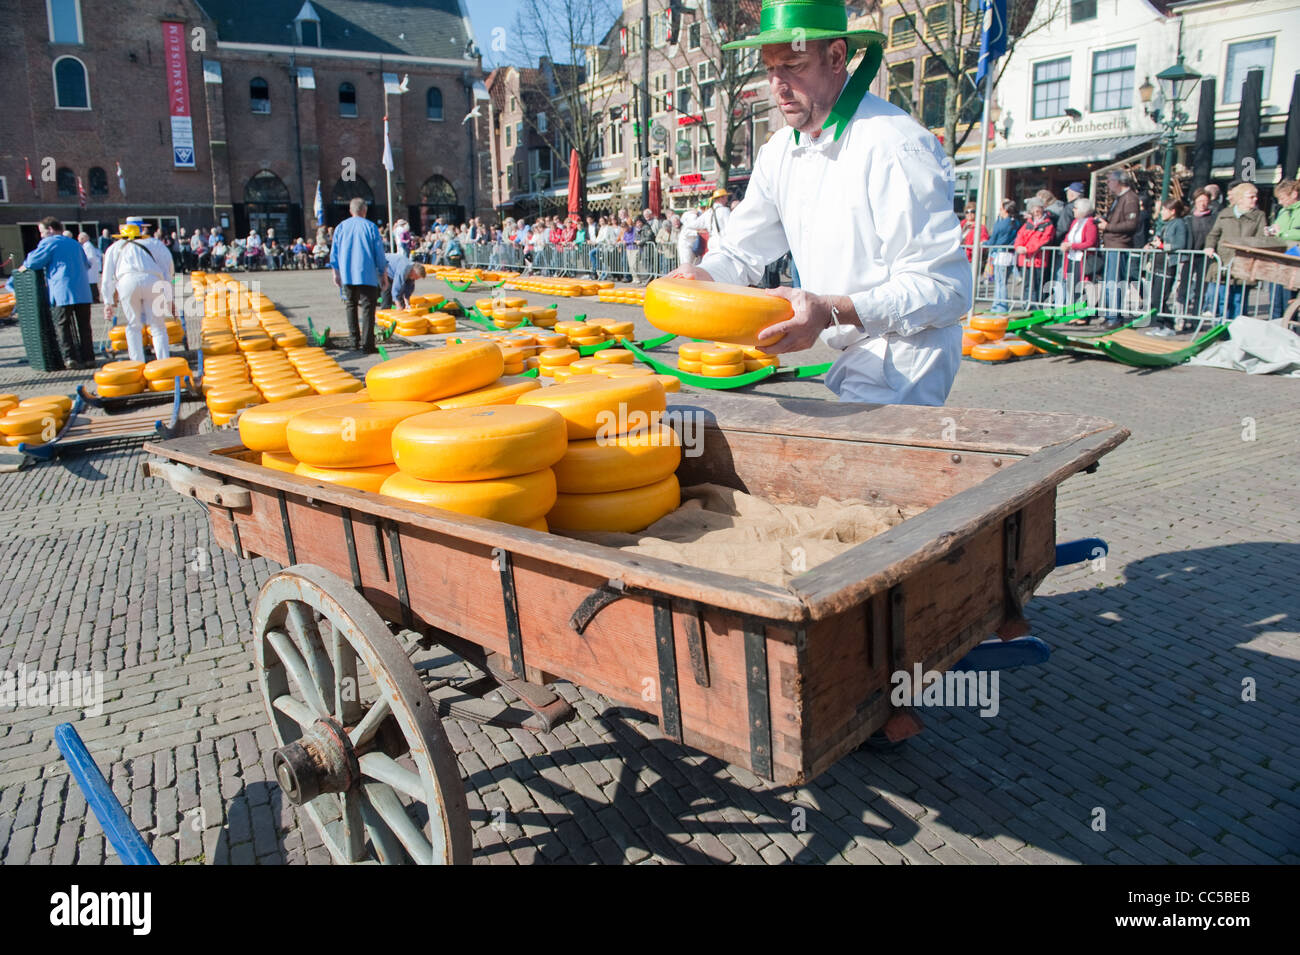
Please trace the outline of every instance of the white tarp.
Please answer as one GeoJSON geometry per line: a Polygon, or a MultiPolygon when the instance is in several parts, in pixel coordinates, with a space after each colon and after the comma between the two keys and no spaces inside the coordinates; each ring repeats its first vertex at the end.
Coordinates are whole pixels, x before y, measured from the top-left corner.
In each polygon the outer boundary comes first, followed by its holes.
{"type": "Polygon", "coordinates": [[[1216,343],[1189,360],[1187,364],[1241,371],[1251,374],[1275,374],[1300,378],[1300,337],[1277,322],[1270,322],[1248,317],[1239,317],[1229,324],[1229,340],[1216,343]]]}

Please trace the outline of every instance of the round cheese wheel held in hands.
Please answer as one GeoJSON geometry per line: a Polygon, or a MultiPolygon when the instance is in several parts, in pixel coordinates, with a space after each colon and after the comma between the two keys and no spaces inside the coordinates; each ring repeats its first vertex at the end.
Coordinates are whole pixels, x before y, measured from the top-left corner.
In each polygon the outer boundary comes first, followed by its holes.
{"type": "Polygon", "coordinates": [[[720,283],[674,278],[661,278],[650,282],[645,291],[644,310],[647,320],[658,329],[691,338],[723,341],[739,345],[757,345],[760,332],[769,326],[786,321],[794,316],[790,301],[756,289],[720,283]]]}

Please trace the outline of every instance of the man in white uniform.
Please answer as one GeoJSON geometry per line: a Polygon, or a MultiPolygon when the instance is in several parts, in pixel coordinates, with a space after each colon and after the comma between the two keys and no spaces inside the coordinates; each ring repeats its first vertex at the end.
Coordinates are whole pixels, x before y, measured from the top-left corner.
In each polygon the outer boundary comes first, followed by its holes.
{"type": "Polygon", "coordinates": [[[166,319],[169,312],[174,314],[172,257],[164,245],[156,239],[141,236],[140,222],[128,219],[117,239],[105,254],[101,284],[105,320],[112,322],[115,308],[120,306],[125,322],[129,358],[134,361],[146,361],[142,327],[147,323],[150,329],[155,356],[160,359],[170,357],[166,319]]]}
{"type": "Polygon", "coordinates": [[[87,233],[82,232],[77,237],[87,261],[89,279],[92,295],[92,303],[100,303],[99,287],[100,275],[102,270],[103,254],[93,243],[87,233]]]}
{"type": "Polygon", "coordinates": [[[766,265],[791,251],[803,287],[768,290],[792,302],[794,318],[773,327],[759,345],[772,353],[792,352],[808,348],[819,338],[842,353],[827,374],[826,383],[843,401],[943,405],[961,361],[961,318],[970,303],[971,271],[961,246],[948,163],[936,138],[905,112],[867,91],[882,59],[884,36],[873,31],[848,31],[843,0],[763,0],[760,34],[723,47],[761,47],[773,98],[790,126],[777,131],[759,150],[746,196],[732,213],[724,233],[697,266],[683,266],[674,275],[743,285],[757,283],[766,265]],[[866,52],[851,76],[846,65],[853,49],[866,43],[866,52]]]}

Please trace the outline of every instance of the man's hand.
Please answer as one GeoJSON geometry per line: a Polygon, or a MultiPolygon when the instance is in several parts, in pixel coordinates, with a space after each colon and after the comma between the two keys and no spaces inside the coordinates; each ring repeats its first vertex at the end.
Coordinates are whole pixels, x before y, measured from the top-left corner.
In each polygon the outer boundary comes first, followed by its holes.
{"type": "Polygon", "coordinates": [[[1017,245],[1013,248],[1015,252],[1023,255],[1028,253],[1027,247],[1021,245],[1017,245]]]}
{"type": "Polygon", "coordinates": [[[341,287],[341,281],[339,273],[336,271],[332,271],[333,282],[336,287],[341,287]]]}
{"type": "Polygon", "coordinates": [[[114,305],[105,302],[103,311],[105,321],[112,323],[114,315],[114,305]]]}
{"type": "MultiPolygon", "coordinates": [[[[794,311],[793,317],[785,321],[768,327],[761,332],[757,345],[769,354],[780,354],[804,350],[815,344],[821,331],[832,323],[831,307],[834,303],[832,297],[816,295],[800,288],[778,287],[766,290],[769,295],[786,299],[791,303],[794,311]]],[[[840,308],[842,325],[853,322],[856,317],[852,310],[845,316],[844,309],[840,308]]]]}
{"type": "Polygon", "coordinates": [[[668,278],[679,278],[691,280],[706,281],[714,281],[713,277],[705,270],[695,265],[686,264],[680,266],[663,277],[668,278]]]}

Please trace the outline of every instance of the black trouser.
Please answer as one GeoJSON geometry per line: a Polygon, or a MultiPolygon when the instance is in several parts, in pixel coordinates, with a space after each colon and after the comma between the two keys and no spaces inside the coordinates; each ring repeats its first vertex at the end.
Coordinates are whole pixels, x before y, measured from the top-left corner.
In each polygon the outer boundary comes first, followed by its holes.
{"type": "Polygon", "coordinates": [[[97,282],[92,282],[90,285],[92,297],[92,304],[99,304],[101,300],[99,294],[99,286],[97,282]]]}
{"type": "Polygon", "coordinates": [[[91,327],[91,303],[81,303],[72,305],[52,306],[51,313],[64,364],[71,369],[73,363],[93,361],[93,341],[91,327]]]}
{"type": "Polygon", "coordinates": [[[349,330],[352,348],[370,354],[375,352],[374,330],[375,326],[375,313],[379,290],[377,286],[363,285],[343,285],[345,300],[345,312],[349,330]]]}

